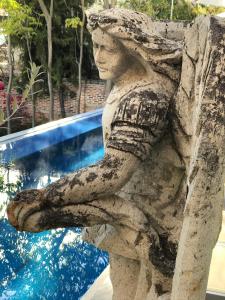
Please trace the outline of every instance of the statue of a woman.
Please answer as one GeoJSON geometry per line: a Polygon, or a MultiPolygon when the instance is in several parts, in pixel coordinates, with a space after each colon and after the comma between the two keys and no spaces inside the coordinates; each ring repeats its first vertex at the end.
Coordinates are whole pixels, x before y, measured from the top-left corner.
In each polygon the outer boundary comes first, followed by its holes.
{"type": "Polygon", "coordinates": [[[95,62],[101,79],[112,80],[114,85],[107,99],[103,115],[103,128],[105,151],[104,159],[96,164],[80,170],[61,179],[41,190],[29,190],[19,193],[8,207],[9,222],[19,230],[36,232],[52,228],[72,226],[91,226],[99,224],[110,224],[116,229],[116,234],[123,244],[123,250],[116,249],[113,244],[110,253],[111,275],[114,291],[113,299],[119,300],[169,299],[179,237],[182,221],[182,215],[186,191],[183,190],[185,175],[184,164],[176,149],[171,132],[170,110],[177,87],[182,48],[179,43],[162,37],[152,30],[150,19],[145,15],[125,10],[111,9],[89,17],[89,25],[92,35],[95,62]]]}

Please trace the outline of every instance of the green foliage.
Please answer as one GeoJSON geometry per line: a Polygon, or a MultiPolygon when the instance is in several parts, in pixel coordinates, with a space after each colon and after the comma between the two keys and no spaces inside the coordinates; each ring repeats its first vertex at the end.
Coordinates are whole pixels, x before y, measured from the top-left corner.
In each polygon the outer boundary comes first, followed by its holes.
{"type": "Polygon", "coordinates": [[[175,3],[173,13],[173,20],[191,20],[195,18],[196,16],[196,14],[194,13],[192,4],[188,1],[182,0],[176,0],[175,3]]]}
{"type": "Polygon", "coordinates": [[[20,4],[15,0],[1,0],[0,4],[0,8],[5,10],[7,12],[15,11],[19,11],[20,9],[20,4]]]}
{"type": "Polygon", "coordinates": [[[4,112],[0,106],[0,124],[4,124],[5,120],[5,116],[4,112]]]}
{"type": "Polygon", "coordinates": [[[21,183],[22,182],[18,181],[15,183],[5,183],[3,180],[2,192],[6,193],[9,196],[7,197],[11,197],[15,196],[16,193],[19,189],[21,185],[21,183]]]}
{"type": "MultiPolygon", "coordinates": [[[[6,166],[0,165],[0,193],[5,193],[10,197],[14,196],[16,192],[20,189],[21,185],[21,181],[19,180],[18,180],[14,183],[10,182],[6,182],[5,178],[4,177],[4,170],[7,171],[14,165],[10,164],[6,166]]],[[[1,212],[1,207],[0,210],[1,212]]]]}
{"type": "Polygon", "coordinates": [[[151,16],[156,19],[169,19],[170,15],[170,4],[171,2],[167,0],[163,0],[157,1],[158,0],[153,0],[151,1],[152,5],[152,12],[151,16]]]}
{"type": "Polygon", "coordinates": [[[38,23],[36,19],[32,16],[32,12],[29,6],[25,5],[21,5],[21,4],[14,0],[1,0],[0,5],[0,9],[4,9],[8,16],[4,18],[0,21],[0,27],[2,31],[2,33],[8,35],[12,35],[23,36],[27,34],[31,35],[35,33],[34,32],[33,27],[37,25],[38,23]]]}
{"type": "Polygon", "coordinates": [[[77,29],[79,26],[82,27],[84,26],[83,22],[81,21],[79,17],[75,17],[73,18],[67,18],[65,21],[65,27],[68,28],[72,28],[77,29]]]}
{"type": "MultiPolygon", "coordinates": [[[[34,63],[30,63],[30,67],[27,71],[29,80],[25,87],[23,91],[22,97],[22,101],[19,105],[15,97],[13,100],[11,114],[7,119],[4,112],[0,106],[0,125],[3,125],[7,120],[12,118],[13,116],[22,105],[31,96],[31,92],[35,84],[36,84],[42,81],[42,79],[40,79],[40,76],[45,72],[41,72],[41,66],[36,66],[36,64],[34,63]]],[[[38,90],[36,93],[39,92],[38,90]]]]}
{"type": "Polygon", "coordinates": [[[133,10],[142,12],[150,16],[152,16],[154,12],[153,13],[153,8],[152,1],[138,0],[125,0],[125,1],[120,3],[120,7],[121,6],[125,8],[131,9],[133,10]]]}
{"type": "Polygon", "coordinates": [[[43,81],[40,77],[44,72],[41,72],[41,70],[42,66],[38,66],[33,62],[34,63],[30,63],[30,68],[27,70],[29,81],[26,85],[24,90],[23,93],[23,97],[24,101],[31,95],[30,93],[32,90],[35,84],[36,84],[43,81]]]}
{"type": "Polygon", "coordinates": [[[223,7],[207,6],[199,5],[199,4],[194,7],[193,8],[193,12],[197,15],[214,15],[219,14],[225,12],[225,8],[223,7]]]}
{"type": "Polygon", "coordinates": [[[0,192],[3,192],[4,190],[4,178],[2,174],[0,174],[0,192]]]}
{"type": "MultiPolygon", "coordinates": [[[[52,72],[53,86],[57,88],[61,87],[64,78],[73,83],[77,82],[79,53],[80,53],[79,41],[79,31],[83,25],[81,21],[82,17],[82,12],[80,4],[80,0],[58,0],[54,2],[54,10],[52,23],[53,25],[52,37],[53,41],[53,53],[52,72]]],[[[40,25],[35,30],[36,35],[32,37],[31,48],[31,55],[34,62],[38,65],[42,65],[45,70],[47,70],[47,55],[48,51],[47,46],[47,33],[45,20],[42,16],[39,20],[40,25]]],[[[85,78],[92,78],[96,71],[95,71],[92,54],[91,37],[84,25],[84,55],[85,59],[83,62],[82,76],[85,78]]],[[[22,59],[24,67],[23,75],[22,79],[24,84],[27,80],[27,75],[26,70],[29,59],[27,50],[26,41],[18,39],[16,41],[23,53],[22,59]]],[[[34,17],[41,14],[40,8],[36,0],[23,0],[31,9],[34,17]]],[[[47,91],[47,80],[46,75],[42,76],[44,80],[44,92],[47,91]]],[[[86,7],[91,4],[92,4],[93,0],[87,0],[85,3],[86,7]]],[[[46,0],[47,5],[50,3],[46,0]]]]}
{"type": "MultiPolygon", "coordinates": [[[[120,3],[121,6],[124,7],[138,11],[142,12],[154,18],[155,19],[169,19],[170,17],[171,4],[171,0],[151,0],[147,1],[141,0],[124,0],[126,1],[120,3]]],[[[175,0],[174,3],[173,19],[176,20],[180,19],[185,20],[189,20],[193,18],[194,17],[194,13],[192,11],[192,7],[189,3],[184,0],[175,0]]]]}
{"type": "MultiPolygon", "coordinates": [[[[163,19],[165,20],[170,18],[171,0],[151,0],[147,1],[141,0],[123,0],[120,2],[120,6],[142,12],[156,19],[163,19]]],[[[173,20],[191,20],[198,15],[207,15],[209,14],[214,15],[225,11],[225,8],[210,6],[204,6],[199,4],[195,6],[189,1],[181,0],[174,0],[173,20]]]]}

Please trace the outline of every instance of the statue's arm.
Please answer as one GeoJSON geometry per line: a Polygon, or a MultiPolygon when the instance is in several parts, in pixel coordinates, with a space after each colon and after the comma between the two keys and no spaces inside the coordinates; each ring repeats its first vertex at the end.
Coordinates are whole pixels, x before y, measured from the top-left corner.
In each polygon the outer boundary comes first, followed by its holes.
{"type": "Polygon", "coordinates": [[[130,153],[127,153],[107,147],[106,149],[104,158],[98,163],[82,169],[51,184],[43,190],[44,194],[43,195],[46,200],[54,204],[60,205],[60,204],[64,205],[67,203],[82,203],[94,200],[114,193],[120,189],[128,180],[139,163],[139,159],[130,153]]]}
{"type": "MultiPolygon", "coordinates": [[[[102,216],[98,217],[99,211],[92,212],[92,216],[89,215],[89,207],[95,200],[95,205],[100,202],[108,199],[122,187],[129,179],[135,171],[140,163],[144,161],[148,157],[153,146],[163,135],[166,121],[165,121],[169,103],[167,98],[151,92],[145,90],[143,95],[139,92],[122,100],[111,124],[112,129],[111,134],[107,142],[106,151],[104,159],[96,164],[80,170],[61,179],[53,183],[41,190],[26,190],[19,193],[8,206],[7,211],[10,223],[18,229],[32,231],[40,231],[45,229],[68,226],[94,224],[102,221],[102,216]]],[[[107,208],[105,208],[107,217],[108,215],[107,208]]],[[[108,217],[103,219],[108,222],[108,217]]]]}
{"type": "Polygon", "coordinates": [[[101,198],[105,196],[113,194],[119,190],[129,179],[142,161],[144,161],[149,154],[153,146],[161,137],[164,131],[166,120],[166,116],[169,104],[169,100],[165,95],[157,94],[151,91],[145,90],[138,93],[134,92],[122,100],[116,112],[111,126],[112,130],[106,145],[105,156],[103,160],[96,164],[80,170],[57,181],[47,187],[44,191],[44,198],[52,203],[65,205],[65,203],[81,203],[101,198]]]}
{"type": "Polygon", "coordinates": [[[67,204],[82,203],[98,199],[116,193],[129,179],[137,168],[140,163],[146,159],[155,143],[162,137],[164,130],[166,116],[169,104],[169,100],[163,95],[152,92],[145,89],[144,91],[132,92],[122,100],[115,114],[111,127],[111,134],[107,142],[104,159],[98,163],[70,174],[39,191],[36,190],[24,191],[18,194],[14,200],[19,201],[32,202],[36,200],[45,202],[46,204],[59,206],[67,204]]]}

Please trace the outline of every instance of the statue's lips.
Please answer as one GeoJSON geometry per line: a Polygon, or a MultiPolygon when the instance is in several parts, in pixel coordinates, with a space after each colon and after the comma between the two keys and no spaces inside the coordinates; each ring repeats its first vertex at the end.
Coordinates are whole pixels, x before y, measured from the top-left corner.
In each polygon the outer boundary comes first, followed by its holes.
{"type": "Polygon", "coordinates": [[[101,72],[107,72],[108,70],[103,68],[99,68],[98,66],[98,71],[101,72]]]}

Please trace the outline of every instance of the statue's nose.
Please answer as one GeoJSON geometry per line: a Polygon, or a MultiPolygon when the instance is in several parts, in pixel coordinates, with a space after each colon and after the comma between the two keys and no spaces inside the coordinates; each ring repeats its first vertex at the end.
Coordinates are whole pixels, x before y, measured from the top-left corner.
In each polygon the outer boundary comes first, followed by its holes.
{"type": "Polygon", "coordinates": [[[94,56],[96,65],[100,66],[104,64],[104,62],[105,64],[103,51],[100,46],[98,49],[96,49],[94,56]]]}

